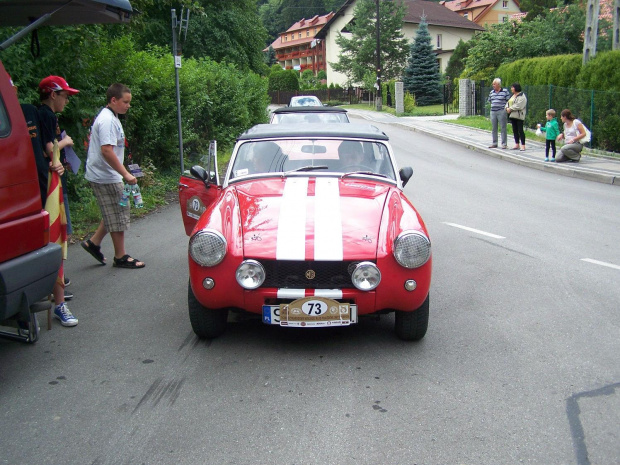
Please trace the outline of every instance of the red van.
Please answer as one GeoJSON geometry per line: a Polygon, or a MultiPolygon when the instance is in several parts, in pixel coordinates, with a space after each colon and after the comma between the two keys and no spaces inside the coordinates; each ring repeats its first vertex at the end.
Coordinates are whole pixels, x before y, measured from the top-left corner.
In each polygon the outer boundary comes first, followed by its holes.
{"type": "MultiPolygon", "coordinates": [[[[49,215],[42,207],[36,165],[28,129],[16,93],[11,84],[2,63],[0,63],[0,321],[15,317],[24,322],[31,322],[30,306],[51,293],[62,259],[61,246],[49,243],[49,215]]],[[[21,332],[31,342],[36,341],[37,333],[36,324],[32,321],[32,328],[27,332],[21,332]]]]}
{"type": "MultiPolygon", "coordinates": [[[[16,331],[0,330],[0,334],[33,343],[38,337],[38,326],[32,313],[34,304],[51,293],[62,259],[61,246],[49,243],[49,215],[42,207],[35,159],[26,122],[15,92],[2,63],[0,61],[0,326],[18,327],[16,331]]],[[[0,44],[0,51],[5,49],[31,31],[43,25],[62,25],[128,22],[133,12],[129,0],[81,0],[77,2],[63,2],[47,0],[33,0],[27,2],[15,1],[3,2],[0,26],[27,26],[19,32],[0,44]]]]}

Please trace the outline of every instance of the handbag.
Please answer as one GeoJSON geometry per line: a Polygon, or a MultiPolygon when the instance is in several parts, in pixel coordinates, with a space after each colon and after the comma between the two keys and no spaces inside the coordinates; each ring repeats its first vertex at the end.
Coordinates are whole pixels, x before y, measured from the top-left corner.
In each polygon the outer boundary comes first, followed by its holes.
{"type": "Polygon", "coordinates": [[[582,138],[580,142],[585,143],[591,142],[591,133],[589,129],[582,123],[583,126],[586,134],[584,138],[582,138]]]}

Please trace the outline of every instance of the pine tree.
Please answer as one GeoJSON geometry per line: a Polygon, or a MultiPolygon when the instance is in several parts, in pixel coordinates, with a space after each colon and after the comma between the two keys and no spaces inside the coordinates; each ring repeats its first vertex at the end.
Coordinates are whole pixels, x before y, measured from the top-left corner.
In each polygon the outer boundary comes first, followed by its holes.
{"type": "Polygon", "coordinates": [[[442,103],[442,95],[440,83],[441,78],[436,56],[432,48],[431,39],[425,17],[423,17],[417,30],[415,39],[410,48],[411,52],[408,62],[407,68],[405,69],[403,81],[405,90],[415,95],[416,104],[422,106],[442,103]]]}
{"type": "MultiPolygon", "coordinates": [[[[338,33],[336,41],[341,50],[337,62],[330,63],[334,70],[346,75],[351,84],[360,84],[364,82],[364,76],[368,73],[376,74],[376,4],[374,0],[357,0],[354,9],[354,19],[346,27],[351,34],[346,36],[338,33]]],[[[380,6],[380,39],[382,78],[387,80],[400,77],[408,51],[407,41],[402,31],[405,8],[402,1],[381,1],[380,6]]]]}

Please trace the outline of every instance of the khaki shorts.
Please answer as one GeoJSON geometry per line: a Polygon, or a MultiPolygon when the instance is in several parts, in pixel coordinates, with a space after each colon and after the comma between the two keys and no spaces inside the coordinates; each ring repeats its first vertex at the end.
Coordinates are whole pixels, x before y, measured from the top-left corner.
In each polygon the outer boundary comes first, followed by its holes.
{"type": "Polygon", "coordinates": [[[118,232],[128,230],[130,226],[130,208],[129,204],[124,207],[119,204],[121,199],[124,186],[123,182],[111,184],[102,184],[91,182],[90,184],[92,188],[102,215],[103,222],[108,232],[118,232]]]}

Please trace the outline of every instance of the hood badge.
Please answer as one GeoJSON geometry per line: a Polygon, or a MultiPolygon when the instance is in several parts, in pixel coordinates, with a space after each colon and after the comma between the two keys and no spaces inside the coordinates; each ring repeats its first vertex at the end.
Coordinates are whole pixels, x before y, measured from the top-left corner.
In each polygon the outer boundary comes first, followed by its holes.
{"type": "Polygon", "coordinates": [[[364,241],[370,243],[372,243],[372,238],[367,235],[366,235],[361,239],[364,241]]]}
{"type": "Polygon", "coordinates": [[[316,274],[314,270],[307,270],[305,273],[305,275],[306,279],[311,280],[315,278],[316,276],[316,274]]]}
{"type": "Polygon", "coordinates": [[[251,240],[254,241],[262,241],[262,237],[258,234],[254,234],[253,236],[252,234],[251,240]]]}

